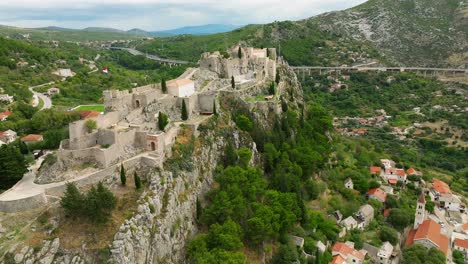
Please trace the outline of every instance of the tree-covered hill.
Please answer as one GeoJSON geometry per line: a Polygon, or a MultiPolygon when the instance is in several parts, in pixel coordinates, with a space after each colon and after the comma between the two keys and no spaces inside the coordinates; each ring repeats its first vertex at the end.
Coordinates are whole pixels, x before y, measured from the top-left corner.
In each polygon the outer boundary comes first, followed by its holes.
{"type": "Polygon", "coordinates": [[[276,47],[291,65],[314,65],[333,66],[352,63],[348,53],[365,51],[372,58],[376,58],[387,64],[398,64],[408,66],[461,66],[467,63],[468,4],[467,0],[460,1],[456,0],[371,0],[363,4],[347,10],[327,13],[300,21],[292,21],[276,22],[264,25],[250,25],[230,32],[205,36],[191,36],[187,35],[167,38],[160,38],[138,45],[139,49],[166,57],[197,61],[203,51],[223,50],[240,42],[246,42],[250,45],[276,47]]]}
{"type": "Polygon", "coordinates": [[[276,22],[264,25],[251,25],[229,32],[203,36],[184,35],[175,37],[165,38],[158,38],[150,42],[143,42],[136,47],[139,49],[151,53],[157,54],[163,57],[182,59],[197,62],[202,52],[209,51],[224,50],[238,43],[245,43],[248,45],[259,47],[276,47],[279,53],[287,60],[290,65],[318,65],[333,66],[345,64],[351,64],[354,62],[351,54],[356,52],[360,54],[365,54],[365,58],[379,58],[378,52],[364,41],[358,41],[335,34],[328,33],[319,29],[315,21],[303,22],[283,21],[285,22],[276,22]]]}

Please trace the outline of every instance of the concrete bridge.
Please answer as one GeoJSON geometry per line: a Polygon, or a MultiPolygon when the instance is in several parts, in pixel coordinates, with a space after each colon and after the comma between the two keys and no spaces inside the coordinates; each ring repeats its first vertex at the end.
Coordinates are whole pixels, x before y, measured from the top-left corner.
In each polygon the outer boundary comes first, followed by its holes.
{"type": "Polygon", "coordinates": [[[180,65],[187,64],[190,62],[186,61],[170,59],[165,59],[158,56],[141,52],[133,48],[117,47],[110,47],[110,49],[115,50],[123,50],[127,51],[133,55],[140,55],[144,56],[149,59],[157,61],[163,64],[171,66],[176,65],[180,65]]]}
{"type": "Polygon", "coordinates": [[[316,72],[318,71],[321,75],[324,71],[325,73],[332,72],[364,72],[368,71],[387,72],[414,72],[425,76],[430,75],[430,76],[441,75],[468,75],[468,69],[445,68],[441,68],[409,67],[370,67],[362,66],[364,67],[354,66],[325,67],[317,66],[293,66],[291,67],[296,73],[309,74],[309,76],[312,72],[316,72]]]}

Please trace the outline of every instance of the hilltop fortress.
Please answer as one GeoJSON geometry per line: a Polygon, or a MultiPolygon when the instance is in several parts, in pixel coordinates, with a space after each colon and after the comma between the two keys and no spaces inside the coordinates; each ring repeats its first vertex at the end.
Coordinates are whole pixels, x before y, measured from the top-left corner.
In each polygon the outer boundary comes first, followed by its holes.
{"type": "Polygon", "coordinates": [[[36,183],[46,183],[69,180],[67,174],[63,173],[66,169],[85,164],[91,164],[98,169],[104,169],[141,154],[145,164],[152,167],[161,167],[165,157],[171,155],[171,149],[182,123],[196,132],[197,125],[212,114],[214,107],[218,104],[217,97],[220,92],[234,92],[256,87],[262,89],[266,84],[275,80],[277,63],[276,50],[272,48],[266,49],[243,48],[239,46],[235,46],[226,53],[215,52],[203,54],[199,62],[199,68],[190,68],[178,78],[167,82],[167,93],[163,93],[160,84],[153,84],[124,91],[112,90],[103,91],[106,114],[90,116],[69,125],[69,139],[62,141],[57,154],[57,164],[48,172],[41,172],[36,179],[36,183]],[[162,131],[158,127],[158,117],[160,112],[166,114],[169,118],[169,123],[162,131]],[[188,114],[188,120],[183,122],[181,110],[184,101],[188,114]],[[96,124],[96,128],[91,130],[88,126],[89,120],[93,120],[96,124]],[[237,87],[232,88],[231,82],[233,76],[237,87]]]}

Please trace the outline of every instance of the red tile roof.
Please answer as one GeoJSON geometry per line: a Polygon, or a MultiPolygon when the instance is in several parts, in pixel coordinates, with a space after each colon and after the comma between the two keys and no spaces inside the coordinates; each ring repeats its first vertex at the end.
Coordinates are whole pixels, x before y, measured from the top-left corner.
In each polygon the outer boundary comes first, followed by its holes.
{"type": "Polygon", "coordinates": [[[415,169],[411,168],[410,167],[407,171],[407,174],[410,175],[415,174],[417,171],[415,169]]]}
{"type": "Polygon", "coordinates": [[[332,252],[337,252],[341,255],[346,257],[349,255],[351,255],[358,259],[363,260],[364,260],[365,256],[362,252],[358,251],[346,244],[341,242],[337,242],[333,245],[332,250],[332,252]]]}
{"type": "Polygon", "coordinates": [[[87,119],[96,117],[100,115],[100,112],[93,110],[80,110],[82,111],[78,111],[82,119],[87,119]]]}
{"type": "Polygon", "coordinates": [[[394,185],[397,184],[397,180],[395,179],[388,179],[388,181],[389,183],[394,185]]]}
{"type": "Polygon", "coordinates": [[[385,191],[379,188],[372,188],[374,189],[370,189],[367,194],[370,196],[374,196],[383,202],[385,202],[387,197],[387,195],[385,191]]]}
{"type": "Polygon", "coordinates": [[[195,82],[189,79],[174,79],[176,80],[171,80],[167,82],[167,86],[174,86],[178,87],[188,84],[194,83],[195,82]]]}
{"type": "Polygon", "coordinates": [[[329,264],[346,264],[346,260],[340,255],[335,255],[337,256],[334,256],[332,260],[329,264]]]}
{"type": "Polygon", "coordinates": [[[454,241],[454,245],[460,247],[467,249],[468,249],[468,240],[464,239],[456,238],[454,241]]]}
{"type": "Polygon", "coordinates": [[[6,112],[1,112],[0,115],[0,119],[2,119],[10,116],[11,114],[12,116],[12,112],[10,111],[4,111],[6,112]]]}
{"type": "Polygon", "coordinates": [[[21,141],[26,142],[30,142],[41,141],[43,140],[43,136],[41,135],[34,134],[30,134],[21,138],[21,141]]]}
{"type": "Polygon", "coordinates": [[[414,244],[414,241],[421,240],[428,240],[435,244],[446,256],[448,251],[449,241],[448,237],[440,233],[441,231],[441,226],[432,219],[424,220],[419,226],[417,230],[411,230],[406,241],[406,245],[410,245],[414,244]]]}
{"type": "Polygon", "coordinates": [[[466,223],[462,226],[463,230],[468,231],[468,223],[466,223]]]}
{"type": "Polygon", "coordinates": [[[442,181],[437,179],[433,179],[432,188],[437,192],[443,194],[451,194],[451,191],[449,187],[446,183],[442,181]]]}
{"type": "Polygon", "coordinates": [[[371,166],[370,169],[370,173],[373,174],[380,173],[382,169],[381,167],[377,166],[371,166]]]}
{"type": "Polygon", "coordinates": [[[406,175],[405,171],[403,170],[405,169],[391,168],[386,168],[385,171],[386,174],[398,175],[396,176],[401,177],[405,177],[406,175]]]}
{"type": "Polygon", "coordinates": [[[389,209],[385,209],[383,213],[384,217],[388,217],[391,211],[391,208],[387,208],[389,209]]]}

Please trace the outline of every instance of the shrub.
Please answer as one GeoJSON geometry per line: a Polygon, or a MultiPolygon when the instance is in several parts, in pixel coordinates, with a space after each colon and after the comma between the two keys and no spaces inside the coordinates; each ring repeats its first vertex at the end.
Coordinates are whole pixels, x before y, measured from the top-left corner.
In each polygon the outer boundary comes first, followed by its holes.
{"type": "Polygon", "coordinates": [[[253,124],[251,120],[247,117],[244,115],[239,115],[236,119],[236,123],[239,128],[240,129],[244,131],[251,132],[253,128],[253,124]]]}
{"type": "Polygon", "coordinates": [[[158,127],[160,130],[164,130],[168,123],[169,123],[168,118],[169,117],[165,114],[161,112],[159,112],[158,119],[158,127]]]}
{"type": "Polygon", "coordinates": [[[93,130],[97,129],[97,124],[95,120],[90,119],[85,122],[85,126],[88,132],[89,133],[93,132],[93,130]]]}
{"type": "Polygon", "coordinates": [[[184,99],[182,102],[182,104],[181,117],[184,121],[188,119],[188,113],[185,101],[184,99]]]}

